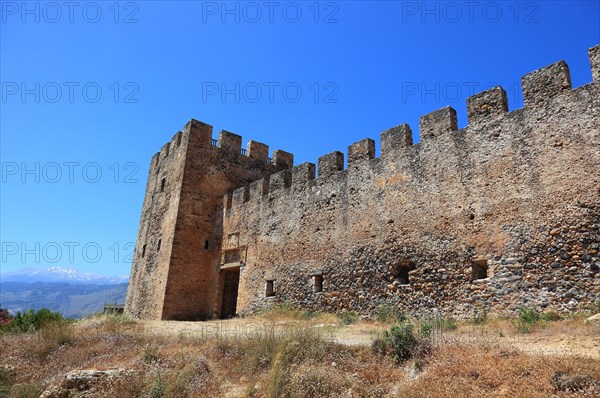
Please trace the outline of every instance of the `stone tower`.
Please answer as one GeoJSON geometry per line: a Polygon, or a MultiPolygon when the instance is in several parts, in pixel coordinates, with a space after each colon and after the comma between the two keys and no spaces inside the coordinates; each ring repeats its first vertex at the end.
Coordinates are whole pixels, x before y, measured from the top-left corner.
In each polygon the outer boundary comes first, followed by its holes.
{"type": "MultiPolygon", "coordinates": [[[[272,160],[268,158],[268,146],[251,140],[245,150],[241,149],[242,136],[225,131],[220,131],[218,140],[212,140],[212,126],[192,120],[152,157],[134,256],[125,309],[126,314],[135,318],[168,320],[205,319],[222,315],[222,289],[218,288],[224,284],[228,274],[219,270],[222,236],[222,210],[224,193],[293,166],[293,155],[282,151],[274,151],[272,160]]],[[[225,311],[235,313],[235,301],[225,311]]]]}

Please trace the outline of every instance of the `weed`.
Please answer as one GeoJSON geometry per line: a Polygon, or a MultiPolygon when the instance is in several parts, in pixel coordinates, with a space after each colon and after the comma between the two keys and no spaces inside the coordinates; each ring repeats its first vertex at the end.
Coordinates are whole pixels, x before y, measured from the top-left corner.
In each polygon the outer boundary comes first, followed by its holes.
{"type": "Polygon", "coordinates": [[[389,353],[389,346],[387,342],[383,337],[379,336],[375,339],[374,339],[371,345],[371,350],[373,354],[378,355],[388,355],[389,353]]]}
{"type": "Polygon", "coordinates": [[[482,325],[486,323],[487,323],[488,318],[488,314],[487,310],[484,309],[483,311],[479,312],[479,311],[475,313],[472,322],[476,325],[482,325]]]}
{"type": "Polygon", "coordinates": [[[323,315],[323,312],[316,310],[309,310],[307,311],[302,311],[300,315],[300,318],[303,320],[310,320],[316,318],[317,318],[323,315]]]}
{"type": "Polygon", "coordinates": [[[447,316],[447,317],[442,318],[442,327],[444,331],[448,331],[455,330],[458,328],[458,323],[456,319],[451,316],[447,316]]]}
{"type": "Polygon", "coordinates": [[[588,306],[587,310],[593,315],[597,313],[600,313],[600,298],[597,298],[593,303],[588,306]]]}
{"type": "Polygon", "coordinates": [[[427,338],[431,337],[433,329],[433,325],[432,322],[427,321],[420,323],[420,333],[422,337],[427,338]]]}
{"type": "Polygon", "coordinates": [[[162,398],[164,397],[168,387],[167,383],[164,381],[159,377],[157,378],[156,378],[151,387],[150,392],[150,398],[162,398]]]}
{"type": "Polygon", "coordinates": [[[348,325],[353,324],[357,322],[359,318],[357,313],[353,311],[344,311],[339,314],[339,318],[341,323],[344,325],[348,325]]]}
{"type": "Polygon", "coordinates": [[[518,314],[516,322],[516,326],[519,333],[529,333],[535,329],[539,325],[544,322],[541,313],[535,308],[529,308],[523,307],[518,309],[518,314]]]}
{"type": "Polygon", "coordinates": [[[322,367],[317,367],[309,365],[304,365],[294,370],[289,380],[289,384],[285,386],[285,396],[292,398],[334,397],[337,397],[341,395],[346,384],[344,379],[330,369],[322,367]]]}
{"type": "Polygon", "coordinates": [[[148,343],[143,347],[141,355],[144,362],[151,363],[155,363],[160,361],[160,354],[158,345],[153,342],[152,343],[148,343]]]}
{"type": "Polygon", "coordinates": [[[547,322],[552,322],[559,321],[563,318],[562,317],[558,312],[550,310],[550,311],[543,312],[541,315],[541,320],[547,322]]]}

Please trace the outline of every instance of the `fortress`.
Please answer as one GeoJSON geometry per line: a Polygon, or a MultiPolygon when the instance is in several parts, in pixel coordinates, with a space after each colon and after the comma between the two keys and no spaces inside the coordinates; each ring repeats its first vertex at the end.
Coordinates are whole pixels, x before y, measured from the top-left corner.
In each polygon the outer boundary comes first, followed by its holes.
{"type": "Polygon", "coordinates": [[[317,166],[309,162],[293,167],[293,155],[277,149],[269,160],[267,146],[251,140],[243,151],[240,136],[221,130],[217,140],[212,139],[212,127],[193,119],[152,157],[124,313],[139,319],[196,320],[252,313],[276,303],[289,302],[301,308],[331,311],[353,310],[365,315],[373,315],[383,306],[393,306],[407,314],[440,313],[463,317],[483,312],[510,313],[522,306],[566,312],[584,308],[600,297],[600,45],[589,49],[593,82],[572,90],[568,65],[563,60],[522,77],[524,108],[508,112],[506,93],[500,86],[467,98],[468,126],[458,130],[456,111],[449,106],[422,116],[419,125],[420,143],[413,145],[411,128],[404,123],[380,134],[381,157],[375,158],[375,141],[367,138],[348,147],[347,166],[344,170],[344,154],[336,151],[319,158],[317,166]]]}

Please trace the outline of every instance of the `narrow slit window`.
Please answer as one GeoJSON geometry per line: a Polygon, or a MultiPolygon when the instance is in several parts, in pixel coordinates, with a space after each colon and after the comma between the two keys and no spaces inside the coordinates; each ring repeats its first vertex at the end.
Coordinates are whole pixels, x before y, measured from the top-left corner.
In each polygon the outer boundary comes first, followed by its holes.
{"type": "Polygon", "coordinates": [[[488,278],[488,265],[487,260],[483,259],[471,260],[471,269],[472,273],[471,278],[472,281],[484,279],[488,278]]]}
{"type": "Polygon", "coordinates": [[[275,296],[274,285],[274,280],[268,280],[266,281],[265,296],[267,297],[271,297],[275,296]]]}
{"type": "Polygon", "coordinates": [[[160,251],[161,245],[161,239],[159,239],[157,245],[157,252],[160,251]]]}
{"type": "Polygon", "coordinates": [[[318,292],[322,292],[323,290],[323,275],[314,275],[313,278],[313,292],[317,293],[318,292]]]}
{"type": "Polygon", "coordinates": [[[164,178],[161,180],[160,191],[163,192],[166,184],[166,178],[164,178]]]}
{"type": "Polygon", "coordinates": [[[205,242],[204,249],[207,250],[209,249],[209,240],[205,240],[205,242]]]}
{"type": "Polygon", "coordinates": [[[142,248],[142,252],[141,257],[143,258],[145,257],[146,249],[147,245],[145,243],[142,248]]]}

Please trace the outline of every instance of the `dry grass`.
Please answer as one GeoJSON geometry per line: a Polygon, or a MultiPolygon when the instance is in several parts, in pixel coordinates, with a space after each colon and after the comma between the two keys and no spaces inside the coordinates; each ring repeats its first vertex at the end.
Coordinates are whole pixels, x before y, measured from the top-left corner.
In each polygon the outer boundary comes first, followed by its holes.
{"type": "Polygon", "coordinates": [[[576,393],[556,392],[551,382],[553,376],[559,371],[571,374],[588,375],[600,383],[600,361],[575,357],[549,357],[531,356],[516,350],[509,350],[496,346],[466,345],[447,345],[438,348],[430,361],[427,369],[416,382],[412,383],[404,396],[409,398],[481,397],[486,396],[520,398],[549,397],[597,397],[600,392],[600,385],[592,386],[586,391],[576,393]]]}
{"type": "MultiPolygon", "coordinates": [[[[553,356],[529,355],[516,349],[509,349],[497,333],[514,333],[511,321],[494,320],[477,327],[463,325],[450,333],[450,339],[436,346],[428,357],[396,364],[390,356],[379,354],[368,346],[347,346],[331,342],[323,328],[314,325],[332,322],[333,315],[321,314],[308,320],[297,314],[268,314],[263,328],[254,328],[253,332],[237,336],[215,334],[208,336],[189,334],[153,335],[140,324],[117,317],[97,317],[84,320],[65,328],[50,327],[35,334],[3,335],[0,342],[0,396],[26,397],[39,395],[39,389],[54,385],[63,385],[65,373],[77,369],[125,369],[127,373],[115,378],[98,380],[90,389],[87,396],[144,397],[280,397],[297,398],[320,397],[441,397],[508,397],[512,398],[549,397],[595,397],[600,395],[600,387],[589,382],[582,391],[568,392],[556,390],[552,380],[558,372],[600,382],[600,359],[568,355],[553,356]],[[467,334],[496,336],[471,340],[468,344],[458,338],[467,334]],[[274,319],[288,326],[274,327],[274,319]]],[[[538,339],[551,338],[571,330],[583,338],[598,339],[598,326],[586,326],[581,319],[550,323],[526,336],[538,339]]],[[[367,322],[342,329],[369,329],[367,322]]]]}

